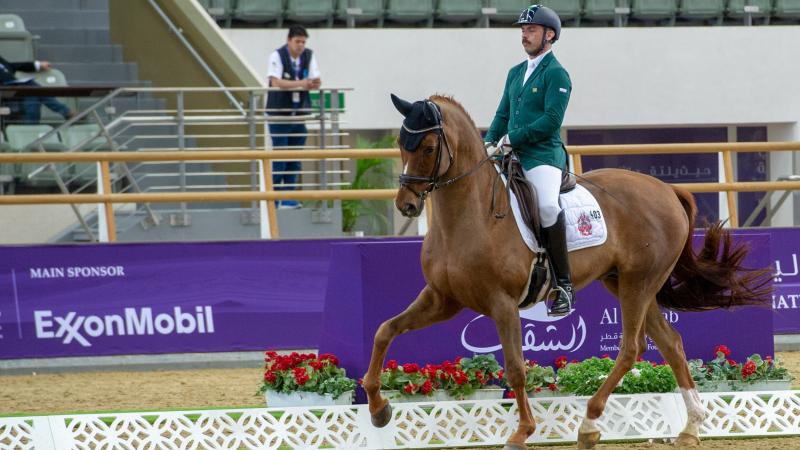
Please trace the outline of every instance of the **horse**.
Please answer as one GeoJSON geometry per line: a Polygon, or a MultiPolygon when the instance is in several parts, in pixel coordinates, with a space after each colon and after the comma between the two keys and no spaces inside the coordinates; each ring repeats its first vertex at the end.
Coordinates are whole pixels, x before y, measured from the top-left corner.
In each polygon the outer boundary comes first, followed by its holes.
{"type": "MultiPolygon", "coordinates": [[[[414,149],[407,149],[398,138],[403,168],[394,206],[406,217],[419,217],[429,196],[433,220],[422,245],[421,262],[426,284],[414,301],[401,313],[383,322],[375,333],[370,364],[362,383],[367,395],[373,426],[384,427],[391,419],[391,405],[381,396],[379,377],[389,345],[397,335],[447,320],[466,307],[493,320],[500,337],[507,381],[515,395],[520,424],[506,442],[504,450],[525,450],[525,442],[536,428],[524,387],[525,371],[518,306],[526,294],[535,255],[524,243],[514,221],[494,212],[507,207],[511,199],[492,190],[498,173],[489,161],[479,131],[465,109],[451,97],[435,95],[414,104],[392,95],[393,104],[403,116],[428,117],[429,126],[414,130],[404,122],[407,137],[412,132],[414,149]]],[[[740,306],[769,304],[771,291],[769,269],[748,269],[741,265],[748,249],[743,245],[734,245],[729,232],[718,222],[706,226],[703,248],[698,254],[692,249],[692,236],[697,208],[692,193],[649,176],[631,171],[611,168],[589,171],[578,181],[597,198],[606,221],[609,236],[602,245],[569,252],[571,275],[577,291],[598,279],[621,302],[623,339],[612,372],[589,401],[577,437],[578,448],[593,448],[602,436],[596,424],[613,389],[647,348],[646,335],[652,339],[673,371],[687,409],[688,422],[675,441],[678,446],[699,446],[699,428],[706,416],[693,382],[679,333],[668,323],[659,307],[682,311],[699,311],[740,306]]]]}

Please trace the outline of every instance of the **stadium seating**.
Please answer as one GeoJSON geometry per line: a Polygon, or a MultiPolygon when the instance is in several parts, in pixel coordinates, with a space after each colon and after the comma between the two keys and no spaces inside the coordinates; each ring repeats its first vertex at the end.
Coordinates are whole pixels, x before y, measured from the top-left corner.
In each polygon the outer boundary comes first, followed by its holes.
{"type": "MultiPolygon", "coordinates": [[[[90,124],[77,124],[70,126],[67,130],[59,132],[62,142],[71,150],[76,151],[108,151],[111,149],[107,140],[103,137],[92,138],[99,135],[100,129],[99,125],[92,123],[90,124]]],[[[81,184],[87,183],[96,180],[96,165],[92,163],[75,163],[71,170],[75,177],[77,182],[81,184]]]]}
{"type": "Polygon", "coordinates": [[[569,20],[574,20],[576,25],[579,25],[581,14],[581,0],[541,0],[541,4],[553,9],[558,14],[562,21],[562,23],[569,20]]]}
{"type": "Polygon", "coordinates": [[[680,15],[681,19],[696,20],[707,20],[714,19],[717,25],[722,25],[724,17],[725,9],[724,0],[682,0],[680,15]]]}
{"type": "Polygon", "coordinates": [[[615,9],[616,7],[616,0],[585,0],[584,11],[584,18],[592,21],[605,22],[614,22],[616,15],[615,9]]]}
{"type": "Polygon", "coordinates": [[[8,61],[15,62],[30,61],[34,59],[33,42],[33,35],[26,29],[22,19],[18,15],[12,14],[0,14],[0,54],[8,61]]]}
{"type": "Polygon", "coordinates": [[[230,21],[232,17],[233,5],[234,0],[198,0],[201,6],[203,6],[212,18],[217,21],[225,21],[226,26],[230,26],[230,21]]]}
{"type": "MultiPolygon", "coordinates": [[[[14,124],[7,126],[5,132],[12,151],[19,152],[34,152],[39,151],[38,146],[34,147],[30,145],[34,140],[51,131],[53,127],[44,124],[30,125],[22,125],[14,124]]],[[[28,174],[43,165],[40,163],[18,163],[13,165],[13,175],[25,184],[43,184],[52,185],[54,182],[54,178],[48,170],[35,180],[28,180],[28,174]]],[[[45,151],[66,151],[68,147],[61,143],[57,134],[52,134],[42,145],[45,151]]]]}
{"type": "Polygon", "coordinates": [[[436,12],[436,17],[444,22],[461,23],[474,21],[476,25],[480,25],[480,20],[482,16],[482,0],[439,0],[436,12]]]}
{"type": "Polygon", "coordinates": [[[497,10],[496,14],[490,18],[492,23],[505,24],[510,24],[517,20],[522,10],[531,5],[531,3],[527,0],[489,0],[489,6],[497,10]]]}
{"type": "MultiPolygon", "coordinates": [[[[26,78],[32,78],[40,85],[46,87],[59,87],[68,86],[65,76],[60,70],[51,68],[50,70],[37,72],[33,73],[17,72],[17,78],[23,79],[26,78]]],[[[63,117],[42,105],[41,108],[41,118],[43,122],[59,122],[63,121],[63,117]]],[[[58,98],[59,101],[65,104],[74,111],[77,110],[77,101],[73,98],[58,98]]]]}
{"type": "MultiPolygon", "coordinates": [[[[764,23],[768,25],[772,10],[771,0],[749,0],[749,4],[749,5],[758,7],[758,13],[752,13],[753,19],[763,19],[764,23]]],[[[745,17],[744,7],[748,2],[747,0],[729,0],[728,5],[728,17],[735,19],[741,19],[745,17]]]]}
{"type": "Polygon", "coordinates": [[[335,9],[334,6],[334,0],[288,0],[286,6],[286,19],[296,22],[307,23],[316,23],[324,21],[328,27],[332,26],[335,9]]]}
{"type": "Polygon", "coordinates": [[[235,8],[233,12],[233,18],[237,20],[262,23],[271,22],[275,22],[277,26],[281,28],[284,15],[283,0],[237,0],[235,8]]]}
{"type": "Polygon", "coordinates": [[[796,20],[800,19],[800,0],[776,0],[773,13],[775,17],[779,19],[796,20]]]}
{"type": "Polygon", "coordinates": [[[674,25],[678,11],[678,4],[677,0],[633,0],[631,7],[631,18],[644,21],[660,21],[665,20],[670,25],[674,25]]]}
{"type": "Polygon", "coordinates": [[[377,21],[377,26],[382,28],[385,14],[384,0],[339,0],[337,11],[337,18],[341,20],[347,20],[347,8],[355,8],[360,10],[360,13],[353,16],[356,23],[364,23],[373,21],[377,21]]]}
{"type": "Polygon", "coordinates": [[[433,0],[388,0],[387,7],[387,19],[400,23],[412,23],[425,22],[430,28],[433,24],[434,10],[433,0]]]}

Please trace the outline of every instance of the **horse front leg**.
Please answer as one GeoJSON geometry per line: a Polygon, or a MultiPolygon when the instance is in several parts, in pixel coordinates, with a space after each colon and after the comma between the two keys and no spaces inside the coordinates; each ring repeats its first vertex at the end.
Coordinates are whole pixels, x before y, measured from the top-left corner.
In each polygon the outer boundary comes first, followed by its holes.
{"type": "Polygon", "coordinates": [[[395,337],[410,330],[420,329],[448,319],[452,317],[463,308],[460,304],[439,294],[431,286],[426,285],[415,300],[404,311],[382,323],[375,334],[372,353],[368,370],[363,379],[363,387],[366,391],[372,423],[377,427],[384,427],[391,418],[391,408],[388,401],[380,395],[380,375],[389,346],[395,337]]]}
{"type": "Polygon", "coordinates": [[[504,305],[493,309],[492,313],[501,342],[505,364],[505,373],[508,383],[513,390],[519,411],[519,426],[506,443],[503,450],[522,450],[526,449],[525,441],[534,433],[536,426],[528,400],[525,385],[526,374],[522,346],[521,328],[518,310],[513,298],[508,297],[506,301],[497,303],[504,305]]]}

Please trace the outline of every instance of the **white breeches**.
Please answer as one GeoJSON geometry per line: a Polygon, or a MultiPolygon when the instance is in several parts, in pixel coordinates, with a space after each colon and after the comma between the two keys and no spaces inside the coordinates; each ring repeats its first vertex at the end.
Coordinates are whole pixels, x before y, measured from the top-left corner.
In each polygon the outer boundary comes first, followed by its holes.
{"type": "Polygon", "coordinates": [[[559,194],[561,182],[562,171],[555,167],[547,165],[541,165],[525,171],[525,177],[531,184],[536,192],[538,200],[542,227],[549,227],[555,224],[557,217],[561,210],[559,203],[559,194]]]}

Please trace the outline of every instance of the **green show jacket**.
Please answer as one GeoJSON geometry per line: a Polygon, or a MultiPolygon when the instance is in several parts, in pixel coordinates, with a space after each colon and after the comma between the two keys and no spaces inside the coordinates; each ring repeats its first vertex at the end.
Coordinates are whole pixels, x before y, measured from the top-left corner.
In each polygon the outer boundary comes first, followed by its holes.
{"type": "Polygon", "coordinates": [[[508,74],[502,98],[491,125],[485,137],[485,142],[496,142],[507,133],[512,147],[519,155],[523,168],[527,170],[540,165],[550,165],[563,170],[566,166],[566,154],[560,135],[560,129],[569,100],[572,88],[569,75],[551,52],[542,59],[523,86],[524,75],[528,67],[527,61],[511,68],[508,74]]]}

